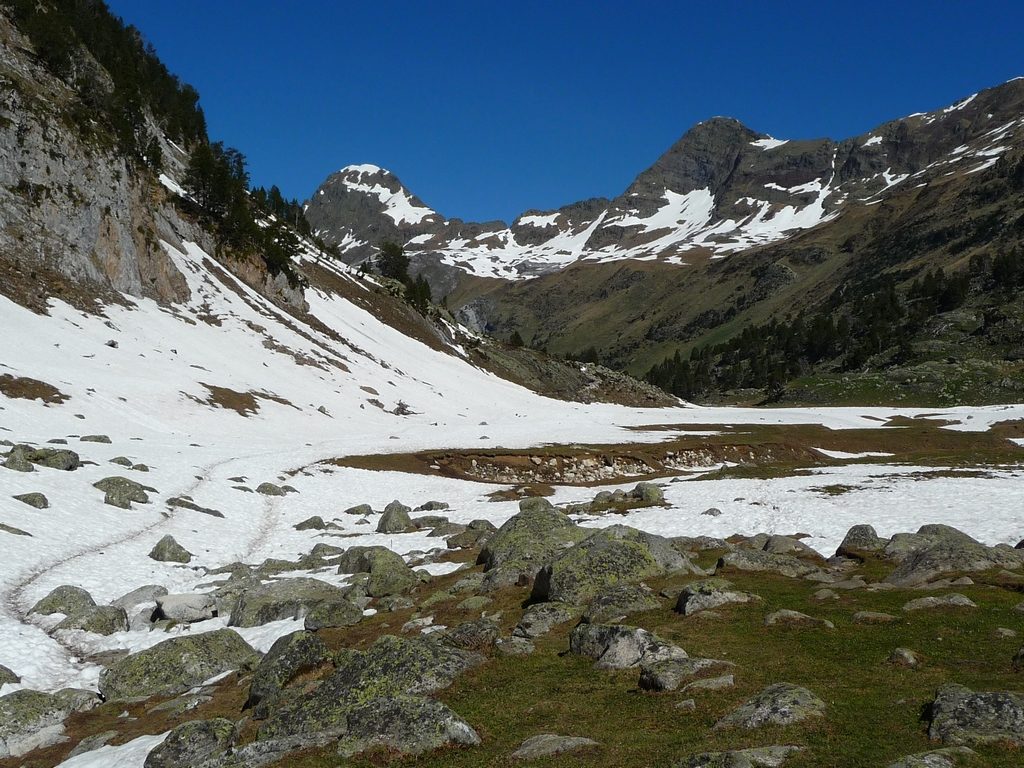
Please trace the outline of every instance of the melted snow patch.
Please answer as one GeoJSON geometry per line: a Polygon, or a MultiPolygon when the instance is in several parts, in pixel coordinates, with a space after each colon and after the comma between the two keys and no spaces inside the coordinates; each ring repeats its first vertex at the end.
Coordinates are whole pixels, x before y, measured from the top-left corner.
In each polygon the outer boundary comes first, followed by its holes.
{"type": "Polygon", "coordinates": [[[864,147],[868,147],[880,144],[882,143],[883,139],[881,136],[871,136],[860,146],[864,147]]]}
{"type": "Polygon", "coordinates": [[[814,450],[830,458],[839,459],[854,459],[880,457],[888,457],[894,454],[883,452],[848,452],[818,448],[814,448],[814,450]]]}
{"type": "Polygon", "coordinates": [[[560,214],[557,213],[546,215],[529,215],[520,217],[517,223],[520,225],[531,226],[539,228],[546,228],[554,225],[560,214]]]}
{"type": "Polygon", "coordinates": [[[142,736],[119,746],[113,746],[107,745],[71,758],[59,764],[57,768],[143,768],[147,757],[151,751],[165,740],[169,732],[163,734],[142,736]]]}
{"type": "Polygon", "coordinates": [[[761,148],[764,152],[781,146],[789,142],[786,140],[781,140],[773,138],[771,136],[750,142],[751,146],[761,148]]]}

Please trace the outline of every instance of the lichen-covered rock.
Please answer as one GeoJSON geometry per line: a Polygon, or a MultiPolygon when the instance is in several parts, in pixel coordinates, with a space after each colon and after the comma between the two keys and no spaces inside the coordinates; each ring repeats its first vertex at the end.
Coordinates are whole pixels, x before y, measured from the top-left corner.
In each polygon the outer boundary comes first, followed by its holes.
{"type": "Polygon", "coordinates": [[[79,455],[73,451],[66,449],[44,448],[35,448],[25,445],[18,445],[12,449],[11,454],[19,454],[21,458],[33,464],[63,471],[72,471],[78,468],[81,464],[79,455]]]}
{"type": "Polygon", "coordinates": [[[769,686],[717,722],[715,728],[739,727],[749,729],[757,728],[768,725],[783,726],[801,722],[809,718],[824,716],[826,707],[824,702],[808,689],[787,683],[778,683],[769,686]]]}
{"type": "Polygon", "coordinates": [[[263,482],[256,488],[256,492],[263,495],[272,496],[282,496],[286,495],[286,491],[282,487],[270,482],[263,482]]]}
{"type": "Polygon", "coordinates": [[[621,525],[599,529],[574,545],[555,555],[551,562],[540,569],[535,578],[531,598],[539,601],[548,600],[580,605],[586,603],[604,588],[622,583],[629,583],[670,571],[683,570],[692,571],[687,560],[681,556],[667,539],[621,525]]]}
{"type": "Polygon", "coordinates": [[[588,738],[563,736],[552,734],[541,734],[526,739],[515,752],[511,754],[511,759],[527,761],[594,748],[599,746],[598,742],[588,738]]]}
{"type": "Polygon", "coordinates": [[[400,555],[382,546],[355,546],[347,549],[337,560],[339,574],[369,573],[382,561],[390,561],[396,565],[400,563],[404,565],[405,561],[400,555]]]}
{"type": "Polygon", "coordinates": [[[310,530],[325,530],[327,525],[321,516],[312,516],[293,526],[295,530],[299,531],[310,530]]]}
{"type": "MultiPolygon", "coordinates": [[[[446,546],[451,549],[465,549],[485,545],[498,529],[489,520],[477,519],[458,530],[446,535],[446,546]]],[[[456,525],[449,522],[448,526],[456,525]]]]}
{"type": "Polygon", "coordinates": [[[153,616],[154,620],[168,620],[185,623],[190,623],[203,621],[213,618],[218,615],[217,603],[215,597],[207,594],[191,593],[183,594],[167,594],[159,596],[155,599],[155,611],[153,616]]]}
{"type": "Polygon", "coordinates": [[[482,618],[476,620],[462,623],[441,633],[440,632],[439,641],[465,650],[480,652],[485,652],[493,648],[500,635],[500,626],[491,618],[482,618]]]}
{"type": "Polygon", "coordinates": [[[164,741],[152,750],[146,758],[143,768],[191,768],[225,754],[231,747],[236,735],[235,724],[230,720],[223,718],[209,720],[188,722],[178,726],[169,733],[164,741]]]}
{"type": "Polygon", "coordinates": [[[670,659],[684,659],[688,657],[685,651],[644,629],[618,624],[579,624],[570,634],[570,652],[595,659],[595,669],[623,669],[670,659]]]}
{"type": "Polygon", "coordinates": [[[922,610],[946,608],[977,608],[976,604],[964,595],[957,593],[951,593],[940,596],[930,596],[909,601],[903,606],[903,610],[910,612],[918,610],[922,610]]]}
{"type": "Polygon", "coordinates": [[[863,560],[870,556],[876,556],[882,554],[886,545],[886,540],[879,537],[873,526],[861,524],[851,527],[836,551],[837,556],[863,560]]]}
{"type": "Polygon", "coordinates": [[[64,740],[63,723],[71,713],[86,711],[101,703],[99,697],[94,692],[75,689],[65,689],[52,694],[30,690],[22,690],[0,697],[0,759],[21,756],[35,749],[49,746],[64,740]]]}
{"type": "Polygon", "coordinates": [[[311,632],[300,631],[279,638],[260,661],[253,674],[248,698],[245,706],[253,709],[253,716],[258,719],[265,719],[278,696],[287,684],[301,673],[315,669],[329,660],[329,652],[321,639],[311,632]]]}
{"type": "Polygon", "coordinates": [[[533,639],[546,634],[557,625],[565,623],[578,617],[580,610],[576,607],[558,603],[540,603],[529,606],[524,612],[513,632],[514,636],[529,639],[533,639]]]}
{"type": "Polygon", "coordinates": [[[9,470],[21,472],[31,472],[35,471],[35,466],[26,458],[25,446],[17,446],[10,451],[5,460],[3,466],[9,470]]]}
{"type": "Polygon", "coordinates": [[[20,677],[7,667],[1,664],[0,665],[0,686],[7,684],[15,684],[20,683],[20,677]]]}
{"type": "Polygon", "coordinates": [[[717,563],[718,568],[732,568],[743,571],[754,572],[770,572],[793,578],[802,577],[819,570],[819,565],[791,555],[774,554],[757,549],[739,548],[722,556],[717,563]]]}
{"type": "Polygon", "coordinates": [[[731,583],[724,579],[718,578],[712,578],[691,583],[686,586],[679,595],[675,608],[676,612],[689,616],[707,610],[730,604],[743,604],[751,602],[760,601],[760,597],[754,594],[733,590],[731,583]]]}
{"type": "Polygon", "coordinates": [[[364,517],[373,514],[373,508],[368,504],[359,504],[345,509],[342,514],[364,517]]]}
{"type": "Polygon", "coordinates": [[[640,482],[628,493],[629,497],[645,506],[663,505],[666,503],[663,491],[660,487],[652,483],[646,482],[640,482]]]}
{"type": "Polygon", "coordinates": [[[71,585],[63,585],[56,588],[34,605],[29,612],[45,615],[60,613],[70,616],[81,612],[96,605],[90,594],[85,590],[79,587],[71,585]]]}
{"type": "Polygon", "coordinates": [[[45,509],[49,507],[49,503],[47,498],[43,493],[35,492],[23,494],[13,496],[14,499],[37,509],[45,509]]]}
{"type": "Polygon", "coordinates": [[[105,444],[111,444],[112,442],[109,436],[102,434],[96,434],[92,435],[85,435],[78,438],[82,442],[89,442],[105,444]]]}
{"type": "Polygon", "coordinates": [[[175,562],[185,564],[189,563],[192,558],[192,554],[179,544],[172,535],[168,534],[159,540],[150,552],[148,556],[152,559],[160,562],[175,562]]]}
{"type": "Polygon", "coordinates": [[[253,665],[260,659],[258,655],[234,630],[220,629],[212,632],[172,638],[149,648],[116,661],[101,673],[99,681],[100,692],[109,700],[177,694],[185,691],[221,673],[253,665]]]}
{"type": "Polygon", "coordinates": [[[382,636],[365,651],[344,650],[336,657],[336,671],[309,694],[283,702],[272,710],[259,730],[260,739],[271,739],[306,734],[344,735],[348,728],[348,714],[354,708],[383,697],[420,696],[445,688],[459,675],[484,661],[482,656],[446,645],[424,636],[408,637],[382,636]]]}
{"type": "Polygon", "coordinates": [[[921,527],[916,534],[896,534],[887,545],[885,552],[887,556],[898,561],[898,566],[884,581],[901,586],[916,586],[933,580],[942,575],[950,573],[977,572],[998,568],[1018,568],[1024,565],[1024,559],[1019,552],[1009,548],[987,547],[957,529],[943,525],[927,525],[921,527]]]}
{"type": "Polygon", "coordinates": [[[435,700],[420,696],[401,695],[380,697],[354,707],[347,713],[346,734],[338,741],[338,754],[345,758],[373,748],[385,748],[402,754],[417,755],[450,745],[476,746],[481,743],[479,735],[466,722],[447,706],[435,700]]]}
{"type": "Polygon", "coordinates": [[[765,626],[813,627],[820,627],[830,629],[834,629],[835,625],[830,621],[813,617],[800,612],[788,609],[781,609],[770,613],[766,616],[764,622],[765,626]]]}
{"type": "Polygon", "coordinates": [[[709,672],[730,668],[734,666],[731,662],[716,659],[696,658],[675,658],[643,663],[638,684],[641,689],[655,691],[675,691],[682,685],[696,679],[709,672]]]}
{"type": "Polygon", "coordinates": [[[931,722],[929,730],[930,738],[951,745],[975,746],[1000,742],[1024,747],[1024,693],[1002,692],[974,692],[962,685],[946,684],[939,689],[930,711],[931,722]]]}
{"type": "Polygon", "coordinates": [[[104,503],[126,509],[131,509],[131,502],[144,503],[149,503],[148,491],[154,491],[154,489],[121,476],[111,476],[96,482],[92,485],[105,493],[104,503]]]}
{"type": "Polygon", "coordinates": [[[583,621],[590,623],[619,623],[629,614],[660,609],[661,602],[645,584],[619,584],[601,589],[589,602],[582,616],[583,621]]]}
{"type": "Polygon", "coordinates": [[[261,626],[273,621],[304,618],[314,607],[326,603],[347,602],[347,597],[343,589],[317,579],[302,577],[282,579],[245,590],[239,595],[231,612],[229,625],[241,627],[261,626]]]}
{"type": "Polygon", "coordinates": [[[554,508],[544,499],[525,499],[520,502],[521,511],[503,524],[489,539],[481,551],[477,562],[485,566],[484,590],[529,583],[540,568],[554,559],[561,550],[580,541],[588,535],[587,531],[578,527],[563,513],[554,508]]]}
{"type": "Polygon", "coordinates": [[[977,755],[973,750],[963,746],[944,748],[910,755],[890,764],[886,768],[954,768],[958,766],[971,764],[977,755]]]}
{"type": "Polygon", "coordinates": [[[155,607],[157,598],[168,594],[168,590],[164,587],[160,585],[144,585],[131,591],[111,602],[110,605],[123,608],[127,611],[137,606],[144,604],[151,604],[155,607]]]}
{"type": "Polygon", "coordinates": [[[803,746],[773,746],[694,755],[674,764],[673,768],[780,768],[791,757],[805,748],[803,746]]]}
{"type": "Polygon", "coordinates": [[[411,509],[396,499],[386,506],[376,528],[377,533],[403,533],[413,528],[410,516],[411,509]]]}
{"type": "Polygon", "coordinates": [[[305,616],[304,627],[307,631],[315,631],[328,628],[351,626],[359,622],[363,617],[362,608],[352,601],[353,594],[346,591],[346,599],[342,601],[333,601],[321,603],[313,606],[305,616]]]}
{"type": "Polygon", "coordinates": [[[67,617],[55,626],[54,630],[82,630],[105,636],[128,630],[128,619],[125,609],[114,606],[91,606],[83,609],[67,617]]]}

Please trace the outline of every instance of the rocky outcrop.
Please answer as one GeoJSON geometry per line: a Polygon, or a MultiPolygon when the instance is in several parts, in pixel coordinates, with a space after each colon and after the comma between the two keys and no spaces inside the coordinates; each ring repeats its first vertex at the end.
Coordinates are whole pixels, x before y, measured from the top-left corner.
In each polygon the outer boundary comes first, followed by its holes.
{"type": "Polygon", "coordinates": [[[949,745],[972,746],[999,743],[1024,746],[1024,694],[1009,692],[974,692],[962,685],[948,684],[939,688],[930,710],[929,737],[949,745]]]}
{"type": "Polygon", "coordinates": [[[253,627],[284,619],[303,618],[315,608],[328,603],[349,603],[345,590],[317,579],[301,577],[283,579],[242,591],[231,611],[230,626],[253,627]]]}
{"type": "Polygon", "coordinates": [[[101,703],[99,698],[94,692],[76,689],[64,689],[52,694],[29,690],[22,690],[0,697],[0,759],[20,756],[38,748],[52,745],[65,739],[63,724],[70,714],[89,710],[101,703]]]}
{"type": "Polygon", "coordinates": [[[563,513],[552,506],[544,499],[534,498],[520,501],[520,512],[505,522],[489,540],[481,551],[477,562],[484,565],[485,575],[485,589],[529,583],[541,567],[552,561],[562,549],[580,541],[587,536],[587,532],[577,526],[563,513]]]}

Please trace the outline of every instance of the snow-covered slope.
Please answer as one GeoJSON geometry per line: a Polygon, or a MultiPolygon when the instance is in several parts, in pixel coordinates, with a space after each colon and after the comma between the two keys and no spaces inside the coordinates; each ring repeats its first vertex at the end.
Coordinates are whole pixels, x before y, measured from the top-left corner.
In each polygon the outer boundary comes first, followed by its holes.
{"type": "Polygon", "coordinates": [[[975,174],[989,167],[1024,135],[1024,81],[1019,79],[969,97],[936,112],[915,114],[845,141],[819,140],[785,141],[757,133],[729,118],[713,118],[694,127],[614,200],[593,199],[552,211],[526,211],[510,225],[502,222],[475,224],[445,218],[414,197],[393,174],[375,166],[350,166],[327,178],[307,204],[307,217],[325,239],[338,245],[345,259],[354,263],[372,254],[383,240],[399,241],[425,264],[436,263],[476,276],[519,280],[560,269],[579,261],[658,260],[679,264],[719,257],[779,241],[839,217],[849,206],[878,204],[891,189],[951,174],[975,174]]]}
{"type": "MultiPolygon", "coordinates": [[[[109,601],[143,584],[160,584],[173,591],[190,591],[212,580],[205,570],[236,561],[259,562],[268,557],[295,558],[326,538],[321,531],[295,531],[294,524],[314,514],[331,520],[349,506],[368,502],[377,510],[396,496],[414,505],[435,497],[450,501],[455,522],[486,518],[499,523],[515,512],[515,503],[493,503],[485,497],[495,486],[442,477],[359,470],[313,464],[337,456],[448,447],[520,447],[548,443],[660,441],[673,431],[629,429],[646,424],[814,422],[837,428],[877,426],[893,409],[741,410],[696,408],[638,409],[548,400],[469,365],[455,350],[441,351],[409,338],[335,291],[309,289],[310,318],[287,314],[234,278],[194,243],[162,246],[189,286],[190,300],[170,306],[128,296],[89,314],[53,299],[45,316],[0,298],[0,376],[43,382],[60,391],[48,400],[0,396],[0,438],[40,445],[64,439],[86,464],[71,473],[42,467],[28,474],[0,467],[0,543],[0,662],[17,671],[24,686],[47,689],[96,683],[99,667],[81,658],[90,652],[148,646],[167,636],[161,632],[125,631],[105,638],[78,631],[47,632],[56,620],[25,616],[32,604],[55,586],[67,583],[84,586],[98,602],[109,601]],[[151,502],[127,511],[107,505],[93,483],[112,475],[128,476],[151,487],[151,502]],[[147,552],[167,533],[196,555],[189,565],[153,561],[147,552]],[[264,481],[291,484],[300,492],[283,497],[261,496],[251,491],[264,481]],[[38,510],[11,497],[33,491],[46,494],[50,508],[38,510]],[[216,517],[167,503],[181,495],[224,516],[216,517]],[[149,468],[144,472],[110,462],[120,456],[149,468]],[[110,444],[79,440],[93,434],[108,435],[110,444]]],[[[822,518],[808,501],[764,519],[763,490],[728,508],[728,524],[708,518],[639,517],[637,522],[657,530],[744,529],[808,530],[827,549],[854,516],[895,526],[906,522],[894,507],[851,506],[844,514],[822,518]]],[[[421,534],[379,535],[350,518],[339,522],[342,544],[385,544],[403,553],[434,548],[441,542],[421,534]]],[[[936,414],[968,429],[984,429],[990,422],[1024,415],[1024,409],[1007,407],[936,414]]],[[[680,508],[738,498],[738,489],[707,486],[698,494],[677,492],[680,508]]],[[[298,625],[287,620],[240,633],[261,649],[298,625]]],[[[917,517],[963,524],[971,505],[925,506],[917,517]]],[[[326,265],[351,291],[368,290],[344,265],[326,265]]],[[[1008,535],[1005,522],[994,518],[972,532],[987,539],[1008,535]]],[[[191,626],[192,633],[225,626],[222,618],[191,626]]],[[[555,500],[579,497],[580,489],[563,488],[555,500]]]]}

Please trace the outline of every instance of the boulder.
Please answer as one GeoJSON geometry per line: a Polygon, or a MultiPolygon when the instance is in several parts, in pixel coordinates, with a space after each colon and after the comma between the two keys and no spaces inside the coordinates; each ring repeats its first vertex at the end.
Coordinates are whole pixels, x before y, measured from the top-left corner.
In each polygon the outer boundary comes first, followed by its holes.
{"type": "Polygon", "coordinates": [[[624,669],[669,659],[684,659],[688,657],[684,650],[663,640],[647,630],[626,625],[580,624],[570,634],[570,652],[595,659],[595,668],[608,669],[624,669]]]}
{"type": "Polygon", "coordinates": [[[718,578],[712,578],[691,583],[686,586],[679,595],[675,608],[676,612],[689,616],[707,610],[730,604],[742,604],[762,600],[759,596],[731,589],[731,583],[724,579],[718,578]]]}
{"type": "Polygon", "coordinates": [[[793,537],[778,535],[771,535],[764,545],[762,551],[772,554],[792,555],[818,561],[822,561],[820,554],[812,548],[804,544],[798,539],[793,537]]]}
{"type": "Polygon", "coordinates": [[[917,653],[909,649],[903,647],[894,649],[888,658],[888,662],[895,665],[910,668],[916,668],[922,663],[917,653]]]}
{"type": "Polygon", "coordinates": [[[347,713],[345,735],[338,741],[338,754],[345,758],[371,749],[382,748],[402,754],[417,755],[451,745],[476,746],[481,743],[479,735],[466,722],[447,706],[435,700],[420,696],[401,695],[392,697],[379,697],[354,707],[347,713]]]}
{"type": "Polygon", "coordinates": [[[364,517],[373,514],[373,508],[368,504],[355,505],[344,510],[342,514],[358,516],[359,517],[364,517]]]}
{"type": "Polygon", "coordinates": [[[877,556],[882,554],[886,545],[886,540],[878,536],[874,528],[869,525],[856,525],[851,527],[836,551],[837,556],[855,559],[863,561],[870,556],[877,556]]]}
{"type": "Polygon", "coordinates": [[[947,608],[977,608],[976,604],[964,595],[957,593],[952,593],[940,596],[930,596],[909,601],[905,603],[902,609],[909,612],[919,610],[947,608]]]}
{"type": "Polygon", "coordinates": [[[946,684],[939,689],[930,711],[929,737],[949,745],[975,746],[993,743],[1004,743],[1019,747],[1024,745],[1024,693],[1002,692],[974,692],[962,685],[946,684]]]}
{"type": "Polygon", "coordinates": [[[229,626],[248,627],[260,626],[273,621],[304,618],[314,607],[326,603],[339,603],[348,602],[345,590],[320,580],[304,577],[282,579],[248,589],[240,593],[230,613],[229,626]]]}
{"type": "Polygon", "coordinates": [[[329,660],[329,652],[321,639],[309,631],[300,631],[279,638],[260,661],[253,674],[248,698],[244,707],[253,709],[253,716],[258,719],[265,719],[274,703],[286,685],[301,673],[315,669],[329,660]]]}
{"type": "Polygon", "coordinates": [[[307,631],[316,631],[321,629],[350,626],[359,622],[363,615],[362,608],[352,601],[353,594],[346,592],[346,599],[342,601],[331,601],[314,605],[305,616],[304,627],[307,631]]]}
{"type": "MultiPolygon", "coordinates": [[[[452,532],[455,535],[446,535],[446,546],[451,549],[466,549],[484,545],[498,529],[489,521],[481,519],[472,521],[461,530],[452,532]]],[[[454,525],[449,522],[448,526],[454,525]]]]}
{"type": "Polygon", "coordinates": [[[403,533],[413,528],[410,516],[411,509],[396,499],[386,506],[376,528],[377,533],[403,533]]]}
{"type": "Polygon", "coordinates": [[[664,505],[666,504],[664,493],[660,487],[650,482],[639,482],[628,494],[629,498],[645,506],[664,505]]]}
{"type": "Polygon", "coordinates": [[[154,620],[168,620],[185,623],[190,623],[208,620],[218,615],[217,603],[215,597],[207,594],[191,593],[183,594],[169,594],[161,595],[155,598],[156,607],[153,616],[154,620]]]}
{"type": "Polygon", "coordinates": [[[128,620],[126,612],[123,608],[112,606],[91,606],[68,616],[57,625],[54,630],[82,630],[93,633],[106,636],[119,632],[128,631],[128,620]]]}
{"type": "Polygon", "coordinates": [[[578,542],[587,536],[587,531],[578,527],[563,513],[553,508],[546,499],[533,498],[520,501],[520,512],[504,523],[488,540],[481,552],[477,562],[484,565],[485,575],[484,589],[490,590],[506,586],[529,583],[541,567],[552,561],[562,549],[578,542]]]}
{"type": "Polygon", "coordinates": [[[971,764],[977,755],[974,751],[966,747],[951,747],[910,755],[890,764],[886,768],[954,768],[958,766],[971,764]]]}
{"type": "Polygon", "coordinates": [[[49,503],[47,498],[44,494],[37,492],[22,494],[13,496],[12,498],[37,509],[45,509],[49,507],[49,503]]]}
{"type": "Polygon", "coordinates": [[[773,726],[784,726],[800,722],[813,717],[822,717],[825,712],[825,703],[808,689],[787,683],[778,683],[769,686],[717,722],[714,727],[718,729],[732,727],[752,729],[768,725],[773,726]]]}
{"type": "Polygon", "coordinates": [[[513,635],[521,638],[532,639],[545,635],[554,627],[577,618],[579,614],[579,609],[572,606],[556,603],[540,603],[529,606],[525,611],[513,631],[513,635]]]}
{"type": "Polygon", "coordinates": [[[410,637],[382,636],[365,651],[342,650],[336,658],[336,670],[308,694],[285,701],[273,709],[259,730],[259,739],[271,739],[310,734],[341,736],[348,731],[348,715],[354,708],[378,699],[406,696],[421,696],[447,687],[455,678],[471,668],[483,663],[485,657],[438,642],[433,637],[419,636],[410,637]]]}
{"type": "Polygon", "coordinates": [[[723,555],[718,561],[717,568],[732,568],[743,571],[752,572],[766,572],[775,573],[792,578],[803,577],[820,570],[819,565],[791,555],[774,554],[760,550],[740,548],[723,555]]]}
{"type": "Polygon", "coordinates": [[[212,632],[173,638],[114,662],[99,675],[99,690],[107,700],[179,694],[219,674],[256,664],[260,657],[237,633],[229,629],[221,629],[212,632]]]}
{"type": "Polygon", "coordinates": [[[31,472],[35,471],[35,467],[28,459],[25,454],[25,446],[17,446],[10,451],[5,460],[3,466],[10,470],[22,472],[31,472]]]}
{"type": "Polygon", "coordinates": [[[450,509],[450,505],[448,503],[434,500],[430,500],[416,507],[414,511],[418,512],[431,511],[444,511],[450,509]]]}
{"type": "Polygon", "coordinates": [[[65,740],[63,722],[73,713],[86,711],[100,704],[100,698],[93,692],[76,689],[64,689],[53,694],[25,689],[0,697],[0,759],[21,756],[35,749],[50,746],[65,740]]]}
{"type": "Polygon", "coordinates": [[[128,458],[124,456],[118,456],[109,460],[109,462],[115,464],[129,468],[133,467],[133,462],[128,458]]]}
{"type": "Polygon", "coordinates": [[[526,739],[510,757],[515,760],[529,761],[561,754],[589,749],[599,746],[598,742],[588,738],[563,736],[552,734],[541,734],[526,739]]]}
{"type": "Polygon", "coordinates": [[[441,633],[439,637],[440,642],[469,651],[484,652],[493,648],[500,635],[500,628],[496,621],[490,618],[483,618],[462,623],[441,633]]]}
{"type": "Polygon", "coordinates": [[[79,587],[71,585],[63,585],[54,589],[45,597],[40,600],[31,608],[29,612],[45,615],[60,613],[70,616],[96,606],[95,602],[87,591],[79,587]]]}
{"type": "Polygon", "coordinates": [[[372,597],[380,597],[400,594],[418,584],[418,578],[400,555],[384,547],[377,546],[367,547],[359,547],[349,548],[338,560],[338,573],[370,573],[366,586],[367,594],[372,597]]]}
{"type": "Polygon", "coordinates": [[[111,444],[112,442],[109,436],[102,434],[97,434],[93,435],[85,435],[78,438],[82,442],[89,442],[105,444],[111,444]]]}
{"type": "Polygon", "coordinates": [[[312,516],[293,526],[295,530],[301,531],[308,530],[326,530],[327,525],[321,516],[312,516]]]}
{"type": "Polygon", "coordinates": [[[661,605],[660,601],[646,585],[620,584],[601,589],[588,604],[583,614],[583,621],[590,623],[619,623],[629,614],[659,609],[661,605]]]}
{"type": "Polygon", "coordinates": [[[92,485],[105,493],[104,503],[121,508],[130,509],[132,502],[143,503],[149,503],[147,492],[156,490],[127,478],[115,476],[102,479],[92,485]]]}
{"type": "Polygon", "coordinates": [[[172,535],[168,534],[162,537],[149,553],[149,558],[159,562],[175,562],[185,564],[189,563],[192,558],[192,554],[179,544],[172,535]]]}
{"type": "Polygon", "coordinates": [[[150,751],[144,763],[144,768],[191,768],[226,754],[231,747],[236,736],[235,723],[223,717],[211,720],[193,721],[184,723],[174,728],[160,744],[150,751]]]}
{"type": "Polygon", "coordinates": [[[682,685],[694,680],[707,673],[734,667],[731,662],[714,659],[686,658],[669,659],[644,663],[641,667],[639,686],[642,690],[661,691],[675,691],[682,685]]]}
{"type": "Polygon", "coordinates": [[[268,496],[278,496],[278,497],[286,495],[286,490],[282,487],[270,482],[262,482],[256,489],[257,493],[268,496]]]}
{"type": "Polygon", "coordinates": [[[898,617],[887,613],[870,611],[859,611],[853,614],[852,619],[854,624],[872,625],[887,624],[898,620],[898,617]]]}
{"type": "Polygon", "coordinates": [[[21,682],[20,677],[7,667],[1,664],[0,665],[0,686],[7,684],[16,684],[21,682]]]}
{"type": "Polygon", "coordinates": [[[820,627],[830,629],[834,629],[835,625],[830,621],[813,617],[797,611],[786,609],[781,609],[770,613],[766,616],[764,622],[765,626],[813,627],[820,627]]]}
{"type": "Polygon", "coordinates": [[[1011,665],[1015,671],[1024,671],[1024,646],[1021,646],[1016,653],[1012,660],[1011,665]]]}
{"type": "Polygon", "coordinates": [[[780,768],[791,757],[804,749],[804,747],[787,745],[754,748],[720,752],[705,753],[694,755],[674,764],[673,768],[780,768]]]}
{"type": "Polygon", "coordinates": [[[141,604],[151,604],[155,607],[157,598],[167,595],[168,591],[165,587],[158,585],[145,585],[131,591],[111,602],[110,605],[123,608],[127,611],[141,604]]]}

